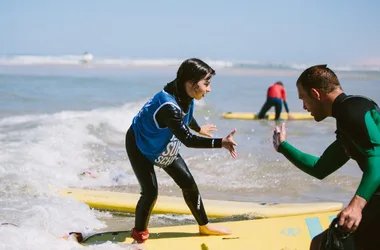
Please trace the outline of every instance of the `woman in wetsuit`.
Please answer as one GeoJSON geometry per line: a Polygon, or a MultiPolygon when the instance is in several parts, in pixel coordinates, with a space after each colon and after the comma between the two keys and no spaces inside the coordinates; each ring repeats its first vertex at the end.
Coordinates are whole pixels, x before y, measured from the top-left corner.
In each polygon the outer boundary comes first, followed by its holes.
{"type": "Polygon", "coordinates": [[[235,159],[236,155],[234,138],[235,129],[226,138],[210,138],[202,137],[192,134],[189,128],[205,136],[211,137],[210,132],[215,130],[215,126],[199,126],[193,116],[194,106],[194,99],[200,100],[211,90],[210,81],[215,72],[211,67],[201,60],[193,58],[183,62],[177,71],[177,77],[147,102],[133,119],[132,124],[126,135],[126,148],[130,162],[141,187],[141,196],[137,204],[135,214],[135,226],[132,230],[132,238],[138,243],[142,243],[149,238],[148,226],[150,215],[157,199],[158,191],[156,175],[154,169],[154,164],[168,173],[182,190],[185,201],[199,225],[199,232],[203,235],[216,235],[230,234],[229,230],[211,225],[209,223],[198,188],[193,177],[179,151],[181,144],[193,148],[226,148],[235,159]]]}

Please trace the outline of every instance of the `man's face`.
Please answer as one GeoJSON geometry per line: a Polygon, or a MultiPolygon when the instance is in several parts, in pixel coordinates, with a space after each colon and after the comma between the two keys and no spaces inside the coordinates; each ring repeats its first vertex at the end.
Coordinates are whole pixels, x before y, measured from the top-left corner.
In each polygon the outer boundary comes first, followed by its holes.
{"type": "Polygon", "coordinates": [[[314,120],[318,122],[324,120],[327,116],[325,113],[322,102],[321,101],[321,96],[320,92],[316,89],[312,89],[308,92],[305,91],[301,84],[297,83],[297,86],[299,98],[303,101],[303,108],[309,112],[311,113],[311,114],[314,118],[314,120]]]}

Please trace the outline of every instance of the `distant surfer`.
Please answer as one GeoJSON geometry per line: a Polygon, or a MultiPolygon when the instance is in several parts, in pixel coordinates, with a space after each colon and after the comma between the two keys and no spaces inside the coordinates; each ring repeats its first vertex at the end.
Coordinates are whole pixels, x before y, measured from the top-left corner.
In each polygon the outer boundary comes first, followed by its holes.
{"type": "MultiPolygon", "coordinates": [[[[296,84],[299,97],[303,102],[304,109],[310,112],[315,121],[319,122],[328,117],[334,117],[336,121],[336,139],[327,148],[319,158],[302,152],[294,147],[286,141],[285,123],[281,128],[276,127],[273,133],[273,143],[275,150],[282,154],[298,168],[308,174],[322,180],[340,168],[351,159],[356,161],[363,174],[359,185],[353,197],[347,206],[337,215],[339,219],[338,224],[345,231],[351,233],[357,249],[365,250],[374,249],[380,249],[380,242],[378,238],[380,234],[380,116],[380,108],[375,102],[363,96],[347,95],[343,92],[340,82],[334,72],[325,65],[316,65],[305,70],[298,79],[296,84]]],[[[312,239],[310,250],[325,250],[321,242],[327,236],[326,231],[312,239]]]]}
{"type": "Polygon", "coordinates": [[[85,52],[82,57],[82,63],[87,64],[91,62],[92,62],[93,58],[94,58],[92,54],[87,52],[85,52]]]}
{"type": "Polygon", "coordinates": [[[150,216],[158,195],[158,187],[154,165],[163,169],[176,183],[182,190],[183,196],[189,208],[199,225],[199,234],[204,235],[227,235],[231,233],[228,229],[210,224],[196,183],[179,151],[182,143],[186,146],[192,148],[226,148],[234,159],[237,156],[233,136],[236,132],[235,128],[226,138],[206,138],[211,136],[210,132],[217,130],[215,125],[209,125],[199,126],[193,115],[194,107],[194,99],[201,100],[211,89],[211,79],[215,72],[209,65],[199,59],[193,58],[184,61],[178,69],[176,78],[168,84],[148,101],[133,119],[132,124],[126,135],[126,149],[132,167],[141,187],[141,196],[137,204],[135,214],[135,226],[132,230],[132,237],[135,243],[142,243],[149,238],[148,225],[150,216]],[[198,136],[192,133],[191,129],[203,136],[198,136]]]}
{"type": "Polygon", "coordinates": [[[273,84],[268,88],[267,93],[267,97],[266,101],[258,114],[258,118],[260,119],[264,119],[266,115],[266,114],[273,106],[275,109],[275,120],[279,120],[282,110],[282,104],[284,104],[285,110],[288,114],[288,117],[291,118],[291,116],[289,116],[289,110],[288,105],[286,101],[286,91],[284,85],[281,81],[278,81],[273,84]]]}

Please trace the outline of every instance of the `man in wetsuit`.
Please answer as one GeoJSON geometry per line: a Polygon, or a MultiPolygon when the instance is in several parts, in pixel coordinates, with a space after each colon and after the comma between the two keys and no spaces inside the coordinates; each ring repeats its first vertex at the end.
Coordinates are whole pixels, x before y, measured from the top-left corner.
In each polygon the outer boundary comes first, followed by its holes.
{"type": "Polygon", "coordinates": [[[132,231],[132,236],[136,243],[142,243],[148,239],[149,234],[147,229],[151,212],[157,199],[158,191],[156,175],[154,169],[154,164],[169,174],[181,189],[186,203],[199,225],[199,232],[203,235],[217,235],[230,234],[229,230],[209,224],[203,203],[195,181],[179,151],[182,143],[187,147],[196,148],[226,148],[235,159],[236,155],[234,137],[235,129],[226,138],[207,138],[192,134],[189,128],[204,136],[211,137],[209,132],[215,130],[215,126],[199,126],[193,116],[194,104],[194,99],[200,100],[211,90],[210,81],[215,72],[209,65],[199,59],[193,58],[183,62],[178,70],[176,79],[166,85],[163,90],[159,92],[144,105],[137,115],[133,118],[133,122],[126,135],[126,148],[130,162],[141,187],[141,196],[137,204],[135,214],[135,226],[132,231]]]}
{"type": "MultiPolygon", "coordinates": [[[[344,165],[350,158],[356,161],[363,174],[359,186],[349,204],[339,213],[339,225],[346,231],[351,233],[357,249],[365,250],[372,249],[380,249],[380,168],[380,108],[374,101],[362,96],[346,95],[343,91],[338,79],[334,72],[325,65],[316,65],[305,70],[297,80],[297,86],[299,97],[303,102],[304,109],[310,112],[317,122],[321,121],[328,117],[336,118],[336,139],[324,152],[321,156],[317,157],[301,152],[286,141],[285,123],[280,127],[276,127],[273,134],[273,143],[275,150],[282,154],[298,168],[306,173],[319,179],[323,179],[344,165]]],[[[320,243],[325,231],[312,240],[310,249],[320,249],[320,243]]]]}
{"type": "Polygon", "coordinates": [[[285,110],[289,115],[289,109],[286,100],[286,91],[282,82],[278,81],[269,87],[267,91],[267,97],[266,101],[258,114],[258,118],[260,119],[264,119],[266,114],[270,108],[275,107],[275,120],[279,120],[280,118],[281,113],[282,109],[282,103],[284,103],[285,110]]]}

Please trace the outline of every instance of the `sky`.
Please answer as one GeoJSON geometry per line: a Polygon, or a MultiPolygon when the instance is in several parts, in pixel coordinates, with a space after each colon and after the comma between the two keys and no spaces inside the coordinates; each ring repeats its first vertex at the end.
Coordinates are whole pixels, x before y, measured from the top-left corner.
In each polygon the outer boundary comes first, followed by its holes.
{"type": "Polygon", "coordinates": [[[37,55],[58,55],[81,54],[87,51],[95,56],[106,57],[139,58],[150,58],[154,59],[171,58],[199,57],[220,60],[244,60],[266,62],[295,62],[304,63],[315,62],[338,63],[372,62],[380,65],[380,1],[376,0],[355,1],[351,0],[318,1],[314,0],[233,0],[193,0],[189,1],[179,0],[61,0],[0,0],[0,55],[28,54],[37,55]]]}

